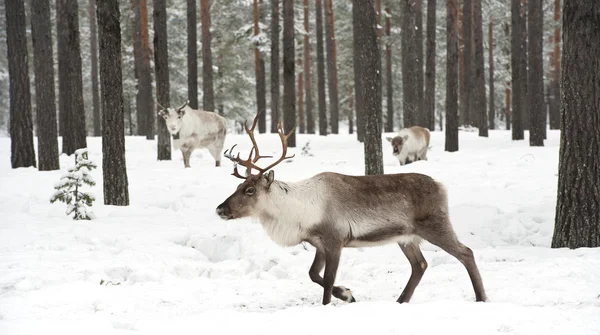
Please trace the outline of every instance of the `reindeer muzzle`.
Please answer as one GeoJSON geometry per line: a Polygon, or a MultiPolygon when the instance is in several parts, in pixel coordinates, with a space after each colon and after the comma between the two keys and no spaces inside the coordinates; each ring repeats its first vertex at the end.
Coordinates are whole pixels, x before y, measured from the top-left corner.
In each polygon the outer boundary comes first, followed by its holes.
{"type": "Polygon", "coordinates": [[[230,209],[228,205],[225,202],[221,204],[216,208],[216,213],[221,219],[225,220],[229,220],[233,219],[233,216],[230,209]]]}

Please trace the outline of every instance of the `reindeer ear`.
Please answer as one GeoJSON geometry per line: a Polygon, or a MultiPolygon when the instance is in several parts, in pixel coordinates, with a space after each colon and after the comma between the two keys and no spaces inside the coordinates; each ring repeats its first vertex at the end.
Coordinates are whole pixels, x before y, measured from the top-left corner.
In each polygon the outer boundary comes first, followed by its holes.
{"type": "Polygon", "coordinates": [[[182,108],[182,109],[177,110],[179,116],[181,116],[185,115],[185,109],[182,108]]]}
{"type": "Polygon", "coordinates": [[[404,135],[403,138],[404,142],[405,141],[407,140],[409,136],[408,135],[404,135]]]}
{"type": "Polygon", "coordinates": [[[274,179],[274,171],[270,171],[263,177],[266,179],[267,183],[267,189],[273,183],[274,179]]]}
{"type": "Polygon", "coordinates": [[[245,177],[249,177],[251,174],[251,169],[249,168],[247,168],[245,172],[245,177]]]}
{"type": "Polygon", "coordinates": [[[386,137],[386,140],[390,142],[390,144],[393,140],[393,138],[391,137],[386,137]]]}

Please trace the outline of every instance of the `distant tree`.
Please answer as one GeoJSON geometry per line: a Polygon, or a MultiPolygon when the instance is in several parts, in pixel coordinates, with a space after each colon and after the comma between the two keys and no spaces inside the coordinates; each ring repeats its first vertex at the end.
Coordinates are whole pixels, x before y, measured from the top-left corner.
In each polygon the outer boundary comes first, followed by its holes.
{"type": "Polygon", "coordinates": [[[24,2],[20,0],[6,0],[5,4],[6,22],[7,46],[8,65],[10,88],[10,125],[11,147],[11,167],[13,168],[36,166],[34,146],[33,143],[33,131],[30,90],[29,83],[25,13],[24,2]]]}
{"type": "Polygon", "coordinates": [[[339,134],[339,108],[338,85],[338,73],[337,66],[336,47],[334,23],[334,15],[333,11],[332,0],[325,0],[326,29],[325,27],[326,35],[327,70],[327,77],[329,98],[331,131],[332,134],[339,134]]]}
{"type": "Polygon", "coordinates": [[[598,108],[600,93],[600,63],[598,57],[600,53],[600,14],[595,0],[570,0],[563,3],[563,49],[562,56],[563,64],[561,78],[562,99],[561,106],[561,132],[559,160],[558,190],[554,233],[552,241],[552,248],[600,247],[600,184],[597,179],[600,174],[600,121],[598,108]]]}
{"type": "Polygon", "coordinates": [[[91,69],[92,96],[93,118],[93,136],[101,136],[101,120],[99,90],[98,58],[98,43],[97,36],[95,0],[89,0],[89,10],[90,36],[90,47],[91,69]]]}
{"type": "Polygon", "coordinates": [[[187,76],[188,84],[188,94],[189,106],[194,109],[198,109],[198,65],[197,60],[198,56],[197,48],[198,50],[197,41],[197,27],[196,0],[187,0],[187,64],[188,72],[187,76]]]}
{"type": "Polygon", "coordinates": [[[358,49],[358,63],[360,67],[360,84],[359,89],[364,100],[362,106],[364,108],[365,124],[365,139],[364,146],[365,168],[365,175],[375,175],[384,173],[383,165],[381,127],[382,112],[381,71],[381,63],[380,50],[377,44],[377,21],[374,7],[373,0],[353,0],[353,17],[360,17],[360,19],[352,22],[357,24],[354,28],[354,47],[358,49]]]}
{"type": "Polygon", "coordinates": [[[301,54],[297,59],[298,77],[297,75],[298,81],[298,92],[297,96],[298,116],[298,125],[299,125],[298,129],[300,134],[306,133],[306,121],[304,113],[304,79],[302,66],[303,62],[301,54]]]}
{"type": "MultiPolygon", "coordinates": [[[[170,106],[170,95],[169,72],[168,65],[169,61],[168,57],[167,30],[167,23],[166,0],[154,0],[153,4],[154,6],[153,20],[154,24],[154,46],[157,102],[163,106],[170,106]]],[[[170,134],[163,119],[158,121],[158,127],[157,156],[158,160],[171,160],[171,147],[170,134]]]]}
{"type": "Polygon", "coordinates": [[[317,49],[317,66],[318,102],[319,124],[319,135],[323,136],[327,136],[327,112],[325,90],[325,64],[323,52],[323,9],[322,0],[315,0],[316,10],[316,27],[317,49]]]}
{"type": "Polygon", "coordinates": [[[203,69],[203,109],[206,111],[215,111],[214,98],[213,80],[212,57],[211,40],[212,40],[210,28],[211,27],[210,8],[209,0],[201,0],[201,13],[202,35],[202,47],[203,69]]]}
{"type": "Polygon", "coordinates": [[[446,110],[445,151],[453,152],[459,150],[458,133],[458,55],[457,18],[459,9],[458,0],[447,0],[446,6],[447,8],[447,22],[446,28],[447,34],[446,73],[446,100],[445,104],[446,110]]]}
{"type": "Polygon", "coordinates": [[[493,38],[493,21],[492,16],[489,17],[488,36],[488,47],[489,55],[488,53],[489,65],[489,77],[488,75],[489,83],[489,102],[488,117],[489,129],[495,129],[495,89],[494,84],[495,80],[494,71],[494,60],[493,47],[494,43],[493,38]]]}
{"type": "Polygon", "coordinates": [[[391,32],[391,27],[390,20],[391,12],[389,7],[386,7],[385,10],[386,14],[385,23],[385,29],[387,41],[385,49],[386,49],[386,83],[387,111],[386,123],[385,132],[394,132],[394,118],[393,95],[393,84],[392,57],[391,32]]]}
{"type": "Polygon", "coordinates": [[[426,20],[427,32],[426,67],[425,80],[424,112],[426,116],[427,121],[426,125],[430,131],[435,130],[435,105],[436,69],[436,0],[428,0],[427,5],[427,22],[426,20]]]}
{"type": "Polygon", "coordinates": [[[474,82],[473,101],[473,113],[476,117],[479,136],[488,137],[487,108],[485,90],[484,60],[483,41],[483,28],[482,15],[481,0],[473,0],[473,26],[474,60],[473,77],[474,82]]]}
{"type": "Polygon", "coordinates": [[[259,22],[259,0],[253,0],[254,40],[255,73],[256,85],[256,91],[257,113],[260,113],[258,123],[258,127],[259,133],[266,133],[266,85],[265,72],[264,70],[265,66],[259,49],[260,45],[259,37],[260,33],[259,22]]]}
{"type": "Polygon", "coordinates": [[[154,126],[155,114],[154,101],[152,93],[152,70],[150,62],[150,53],[148,27],[147,0],[133,0],[133,6],[135,14],[136,38],[137,43],[136,54],[136,61],[138,65],[136,66],[138,91],[136,97],[136,102],[138,121],[138,135],[146,135],[147,140],[154,140],[154,126]]]}
{"type": "Polygon", "coordinates": [[[415,30],[416,22],[416,0],[401,0],[402,17],[401,34],[402,67],[403,115],[403,127],[407,128],[418,124],[419,92],[418,85],[419,81],[418,76],[418,59],[416,43],[417,39],[415,30]]]}
{"type": "Polygon", "coordinates": [[[103,121],[102,154],[104,205],[129,206],[128,183],[125,154],[123,91],[121,64],[121,38],[119,0],[97,0],[97,13],[99,44],[102,51],[100,55],[100,74],[102,97],[102,113],[103,121]]]}
{"type": "Polygon", "coordinates": [[[54,66],[52,48],[52,44],[50,10],[50,5],[48,0],[33,0],[31,8],[32,41],[34,57],[33,61],[34,65],[36,96],[36,110],[38,145],[38,169],[41,171],[58,170],[60,168],[59,164],[58,141],[55,97],[54,66]]]}
{"type": "Polygon", "coordinates": [[[474,96],[475,84],[474,79],[475,75],[474,70],[473,29],[473,0],[464,0],[463,5],[462,19],[464,35],[463,33],[464,55],[464,73],[465,89],[464,106],[461,106],[461,114],[465,113],[465,121],[469,123],[463,125],[477,126],[477,117],[474,106],[474,96]]]}
{"type": "Polygon", "coordinates": [[[313,98],[312,94],[311,55],[310,37],[309,30],[310,32],[309,19],[309,0],[304,0],[304,30],[307,32],[304,36],[303,51],[304,49],[304,64],[303,69],[304,77],[305,111],[307,126],[307,134],[315,134],[315,121],[313,113],[313,98]]]}
{"type": "Polygon", "coordinates": [[[280,37],[279,30],[280,32],[279,23],[279,0],[271,0],[271,7],[272,10],[271,15],[271,133],[277,133],[277,123],[279,119],[280,112],[280,54],[279,45],[280,37]]]}
{"type": "Polygon", "coordinates": [[[414,8],[415,22],[415,39],[414,50],[416,58],[416,83],[415,88],[417,92],[417,115],[416,120],[417,124],[424,127],[428,127],[428,116],[424,108],[424,63],[423,40],[423,25],[422,0],[414,0],[415,10],[414,8]]]}
{"type": "Polygon", "coordinates": [[[63,137],[62,146],[62,152],[68,155],[72,154],[78,149],[87,147],[86,138],[85,113],[83,98],[82,67],[79,29],[78,8],[78,0],[56,0],[57,20],[58,69],[59,85],[59,117],[63,117],[64,121],[59,121],[64,131],[61,131],[63,137]]]}
{"type": "Polygon", "coordinates": [[[524,132],[522,119],[524,104],[526,97],[525,91],[526,87],[524,84],[527,80],[526,69],[526,56],[522,36],[525,29],[525,21],[521,11],[521,0],[511,0],[511,62],[512,78],[511,82],[512,102],[512,111],[511,115],[512,123],[512,140],[520,140],[524,139],[524,132]]]}
{"type": "Polygon", "coordinates": [[[546,107],[544,101],[543,60],[543,17],[542,0],[528,0],[528,62],[528,106],[530,118],[529,126],[530,142],[530,146],[544,146],[544,131],[546,124],[545,119],[546,107]]]}
{"type": "MultiPolygon", "coordinates": [[[[458,20],[459,34],[458,39],[459,47],[458,45],[459,59],[459,124],[465,126],[470,124],[468,105],[467,80],[465,40],[465,27],[463,11],[459,7],[458,14],[458,20]]],[[[460,7],[461,0],[458,4],[460,7]]]]}
{"type": "MultiPolygon", "coordinates": [[[[352,20],[353,34],[353,62],[355,101],[355,106],[357,125],[357,140],[360,142],[364,142],[365,138],[365,117],[363,105],[364,101],[362,96],[361,81],[362,77],[360,59],[361,55],[359,45],[358,45],[361,41],[359,28],[361,25],[361,21],[363,18],[362,13],[354,9],[358,8],[357,0],[353,0],[352,20]]],[[[322,89],[319,85],[319,91],[322,89]]],[[[318,3],[321,0],[317,0],[318,3]]]]}
{"type": "MultiPolygon", "coordinates": [[[[283,95],[283,113],[284,119],[283,126],[285,131],[288,132],[296,125],[296,114],[295,101],[296,97],[295,90],[295,66],[294,23],[294,0],[283,0],[283,83],[284,88],[283,95]]],[[[296,147],[296,133],[293,131],[288,140],[288,147],[296,147]]]]}
{"type": "Polygon", "coordinates": [[[553,49],[550,59],[551,59],[550,93],[549,112],[549,121],[550,129],[560,129],[560,78],[560,42],[561,38],[560,31],[561,27],[560,23],[561,13],[560,0],[554,0],[554,33],[552,37],[553,49]]]}
{"type": "MultiPolygon", "coordinates": [[[[511,130],[512,118],[511,107],[512,109],[511,92],[512,91],[511,84],[512,78],[508,78],[505,84],[505,110],[506,126],[506,130],[511,130]]],[[[512,73],[511,70],[512,59],[511,54],[511,47],[505,46],[503,49],[503,55],[505,59],[505,68],[508,73],[512,73]]],[[[508,23],[504,23],[504,29],[506,39],[512,38],[510,26],[508,23]]]]}

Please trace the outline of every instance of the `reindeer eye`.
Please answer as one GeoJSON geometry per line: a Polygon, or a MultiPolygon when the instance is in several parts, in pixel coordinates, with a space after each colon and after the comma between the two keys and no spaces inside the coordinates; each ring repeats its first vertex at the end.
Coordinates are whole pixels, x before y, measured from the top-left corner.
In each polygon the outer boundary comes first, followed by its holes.
{"type": "Polygon", "coordinates": [[[253,187],[249,187],[245,190],[245,194],[249,196],[251,196],[255,194],[255,188],[253,187]]]}

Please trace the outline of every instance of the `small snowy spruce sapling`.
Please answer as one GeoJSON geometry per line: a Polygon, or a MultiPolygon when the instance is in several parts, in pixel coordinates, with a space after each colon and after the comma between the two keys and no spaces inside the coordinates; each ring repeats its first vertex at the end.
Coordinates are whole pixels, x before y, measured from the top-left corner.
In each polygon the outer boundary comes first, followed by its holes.
{"type": "Polygon", "coordinates": [[[50,200],[51,204],[57,201],[65,202],[67,205],[66,215],[74,214],[73,220],[89,220],[95,218],[93,212],[87,208],[91,206],[95,198],[93,194],[89,192],[82,192],[80,191],[84,184],[92,187],[96,184],[90,173],[91,170],[97,167],[93,162],[88,159],[88,153],[86,148],[75,150],[75,167],[69,169],[67,173],[61,177],[61,179],[55,186],[56,190],[50,200]]]}

